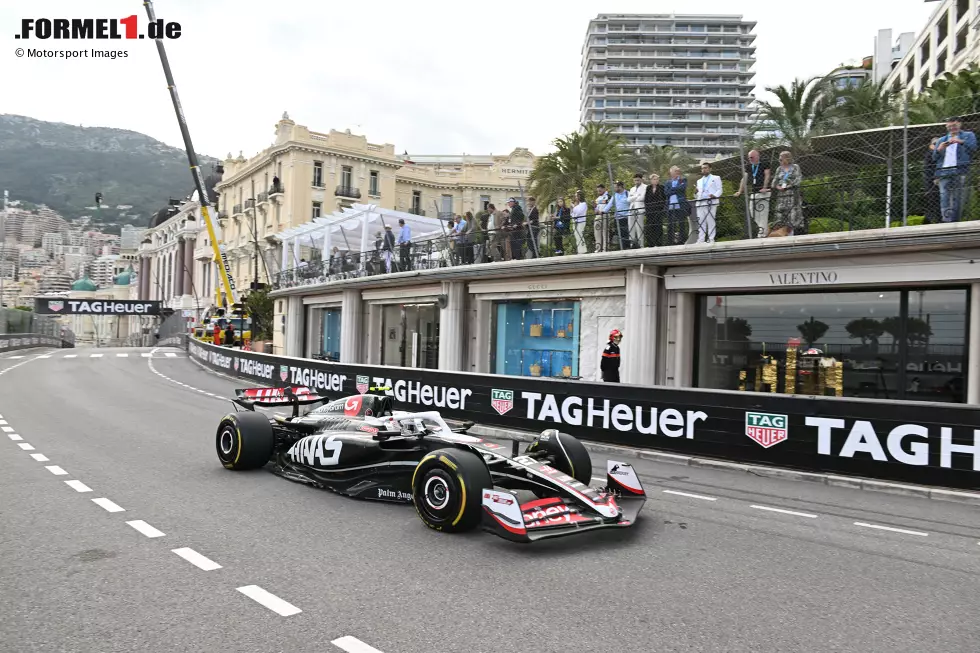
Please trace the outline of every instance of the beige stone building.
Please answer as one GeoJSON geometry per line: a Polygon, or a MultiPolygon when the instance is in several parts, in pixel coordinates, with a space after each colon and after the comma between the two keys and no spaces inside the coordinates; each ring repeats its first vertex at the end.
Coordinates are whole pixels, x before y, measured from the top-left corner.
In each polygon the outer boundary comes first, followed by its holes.
{"type": "MultiPolygon", "coordinates": [[[[447,156],[395,154],[395,145],[370,143],[365,136],[332,130],[324,134],[295,123],[286,113],[276,125],[274,143],[251,158],[229,156],[223,163],[223,178],[214,188],[218,194],[220,235],[227,249],[237,286],[244,290],[257,274],[259,282],[265,282],[281,268],[281,250],[274,235],[359,203],[433,217],[482,210],[488,202],[502,208],[508,197],[520,195],[536,159],[527,149],[518,148],[508,155],[492,156],[455,155],[447,156]],[[256,247],[261,255],[256,262],[256,247]]],[[[304,246],[298,258],[309,258],[311,251],[304,246]]],[[[209,257],[203,247],[199,255],[209,257]]]]}

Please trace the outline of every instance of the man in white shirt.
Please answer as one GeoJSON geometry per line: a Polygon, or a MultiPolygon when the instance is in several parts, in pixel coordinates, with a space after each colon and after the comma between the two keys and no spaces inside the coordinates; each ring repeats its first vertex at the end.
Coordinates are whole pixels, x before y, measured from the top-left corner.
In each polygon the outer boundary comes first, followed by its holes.
{"type": "Polygon", "coordinates": [[[595,237],[595,251],[600,252],[605,251],[610,222],[609,215],[612,200],[603,183],[597,185],[597,197],[595,201],[594,233],[595,237]]]}
{"type": "Polygon", "coordinates": [[[635,248],[642,247],[645,219],[645,203],[646,186],[643,182],[642,174],[637,172],[634,176],[634,187],[630,188],[628,197],[630,208],[629,226],[630,240],[630,247],[635,248]]]}
{"type": "Polygon", "coordinates": [[[697,202],[696,208],[698,223],[698,243],[713,243],[716,236],[716,214],[722,192],[722,182],[719,176],[711,174],[711,164],[703,163],[701,167],[703,176],[697,182],[696,198],[697,202]]]}

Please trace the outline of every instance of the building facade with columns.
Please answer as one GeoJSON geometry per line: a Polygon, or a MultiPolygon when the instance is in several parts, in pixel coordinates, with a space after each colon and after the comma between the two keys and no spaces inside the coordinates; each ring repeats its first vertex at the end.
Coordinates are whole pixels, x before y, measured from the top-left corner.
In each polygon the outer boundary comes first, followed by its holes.
{"type": "Polygon", "coordinates": [[[341,362],[510,375],[596,380],[610,330],[623,331],[621,382],[725,390],[980,404],[980,272],[974,262],[980,252],[980,223],[960,223],[712,243],[470,265],[337,280],[275,290],[275,353],[301,357],[324,356],[341,362]]]}
{"type": "MultiPolygon", "coordinates": [[[[274,143],[251,158],[229,156],[222,164],[223,176],[214,189],[219,195],[219,224],[236,282],[241,287],[252,281],[267,283],[280,271],[284,260],[282,248],[274,235],[361,203],[423,216],[440,217],[483,210],[488,202],[502,208],[507,198],[520,195],[535,162],[534,154],[521,147],[506,155],[397,155],[393,144],[370,143],[365,136],[332,130],[322,133],[297,124],[285,114],[275,127],[274,143]]],[[[294,258],[310,260],[321,253],[304,244],[294,258]]]]}

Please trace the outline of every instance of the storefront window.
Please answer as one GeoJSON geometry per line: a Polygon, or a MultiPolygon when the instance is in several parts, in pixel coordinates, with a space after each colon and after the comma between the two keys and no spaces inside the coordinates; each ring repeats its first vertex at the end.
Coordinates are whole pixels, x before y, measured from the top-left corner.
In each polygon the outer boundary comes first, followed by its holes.
{"type": "Polygon", "coordinates": [[[696,383],[698,387],[775,393],[964,402],[963,373],[965,366],[967,297],[965,289],[950,290],[892,291],[753,295],[701,296],[699,303],[699,336],[696,383]]]}
{"type": "Polygon", "coordinates": [[[382,312],[382,365],[394,366],[438,369],[439,335],[439,310],[435,304],[386,305],[382,312]]]}
{"type": "Polygon", "coordinates": [[[340,362],[340,341],[341,309],[337,308],[321,310],[320,354],[327,360],[336,362],[340,362]]]}
{"type": "Polygon", "coordinates": [[[580,301],[531,301],[527,302],[503,302],[496,305],[494,332],[494,368],[496,374],[566,378],[577,378],[579,362],[580,301]]]}

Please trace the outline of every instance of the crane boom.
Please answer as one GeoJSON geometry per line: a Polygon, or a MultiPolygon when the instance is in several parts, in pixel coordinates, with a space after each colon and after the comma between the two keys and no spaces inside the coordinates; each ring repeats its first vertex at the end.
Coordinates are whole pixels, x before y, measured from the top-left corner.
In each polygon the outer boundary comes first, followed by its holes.
{"type": "MultiPolygon", "coordinates": [[[[178,121],[199,200],[202,217],[205,223],[215,256],[215,260],[221,262],[219,269],[225,294],[225,302],[230,307],[238,304],[239,300],[227,255],[211,219],[211,203],[192,143],[162,39],[155,38],[156,45],[178,121]]],[[[151,0],[143,0],[149,21],[153,23],[156,19],[151,0]]]]}

